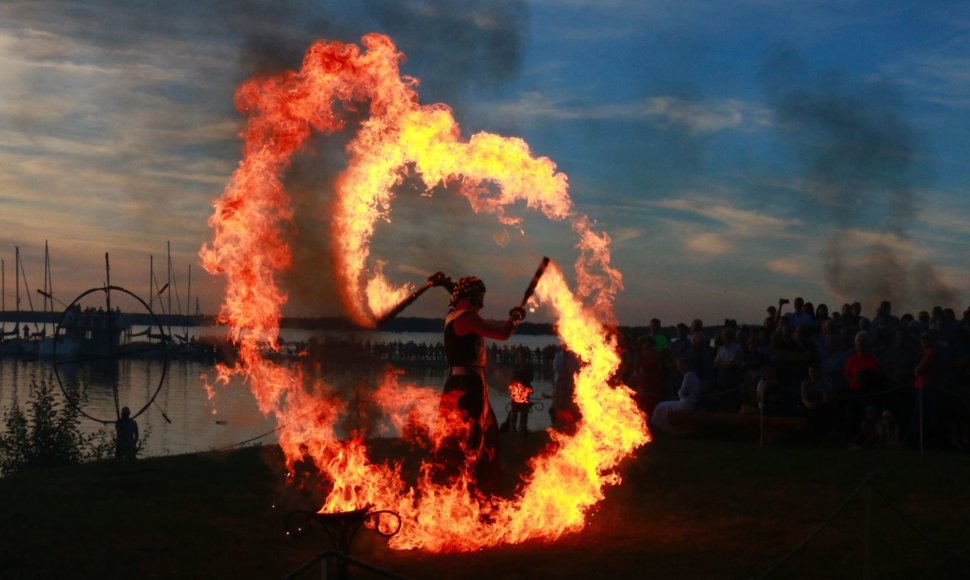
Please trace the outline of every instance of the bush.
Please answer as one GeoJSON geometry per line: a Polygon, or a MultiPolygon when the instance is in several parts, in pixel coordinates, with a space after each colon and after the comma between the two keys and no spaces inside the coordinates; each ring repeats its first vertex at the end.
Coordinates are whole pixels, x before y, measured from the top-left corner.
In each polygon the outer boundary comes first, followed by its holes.
{"type": "Polygon", "coordinates": [[[0,474],[7,475],[38,467],[73,464],[107,458],[113,453],[115,444],[113,432],[103,428],[97,432],[85,435],[81,433],[78,420],[79,414],[76,405],[66,405],[56,399],[53,386],[47,381],[31,383],[27,414],[22,411],[16,399],[4,414],[5,430],[0,436],[0,474]]]}

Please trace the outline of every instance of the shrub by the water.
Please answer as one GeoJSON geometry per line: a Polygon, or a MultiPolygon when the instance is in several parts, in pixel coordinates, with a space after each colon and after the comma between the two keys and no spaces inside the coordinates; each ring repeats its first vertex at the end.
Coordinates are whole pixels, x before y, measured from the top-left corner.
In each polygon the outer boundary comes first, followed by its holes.
{"type": "Polygon", "coordinates": [[[32,382],[26,413],[22,410],[16,398],[4,414],[5,429],[0,435],[0,475],[7,475],[39,467],[72,464],[103,459],[111,456],[115,446],[115,434],[106,429],[84,435],[79,428],[79,413],[75,405],[66,404],[56,397],[53,386],[48,381],[32,382]]]}

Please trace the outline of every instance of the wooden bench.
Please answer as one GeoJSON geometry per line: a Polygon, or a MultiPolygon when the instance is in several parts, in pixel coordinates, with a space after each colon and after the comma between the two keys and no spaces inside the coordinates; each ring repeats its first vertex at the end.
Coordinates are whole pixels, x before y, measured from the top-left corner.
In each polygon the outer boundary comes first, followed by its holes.
{"type": "MultiPolygon", "coordinates": [[[[762,418],[758,413],[732,413],[695,410],[672,410],[669,415],[670,424],[676,428],[678,434],[687,434],[710,429],[726,431],[740,431],[758,433],[762,426],[762,418]]],[[[806,431],[808,422],[802,417],[780,416],[774,416],[764,415],[763,424],[766,436],[773,438],[786,433],[806,431]]]]}

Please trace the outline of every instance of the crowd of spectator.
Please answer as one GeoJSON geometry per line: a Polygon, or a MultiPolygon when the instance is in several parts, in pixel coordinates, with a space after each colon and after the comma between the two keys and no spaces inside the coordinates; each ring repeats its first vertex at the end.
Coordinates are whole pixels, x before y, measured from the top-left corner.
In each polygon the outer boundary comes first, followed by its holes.
{"type": "Polygon", "coordinates": [[[788,299],[768,307],[761,326],[739,325],[730,319],[717,328],[706,328],[701,320],[677,324],[670,337],[657,319],[652,320],[646,335],[632,342],[625,375],[644,411],[658,419],[657,427],[664,429],[668,405],[660,402],[680,400],[680,408],[742,414],[758,414],[803,417],[813,435],[824,441],[853,446],[884,446],[903,445],[958,449],[970,449],[970,308],[958,320],[953,309],[938,307],[916,314],[894,315],[890,302],[882,301],[871,318],[864,315],[861,303],[848,304],[830,312],[824,303],[817,306],[796,297],[789,312],[784,312],[788,299]],[[693,374],[688,382],[700,381],[700,393],[685,403],[679,394],[687,373],[693,374]]]}
{"type": "MultiPolygon", "coordinates": [[[[952,309],[940,307],[897,317],[888,301],[883,301],[868,318],[859,302],[832,309],[797,298],[767,307],[762,324],[742,325],[733,320],[709,327],[699,319],[665,328],[659,319],[652,319],[643,335],[618,334],[624,359],[616,380],[632,387],[654,430],[673,429],[668,412],[674,408],[743,415],[803,418],[811,434],[820,441],[867,448],[899,445],[970,450],[970,308],[958,319],[952,309]]],[[[374,369],[387,364],[428,368],[446,364],[441,342],[372,341],[333,335],[285,346],[284,352],[303,361],[317,361],[334,370],[374,369]]],[[[489,343],[488,357],[493,368],[530,368],[538,378],[552,377],[555,397],[563,399],[552,410],[567,411],[569,395],[562,366],[562,348],[555,344],[533,349],[522,345],[489,343]]]]}

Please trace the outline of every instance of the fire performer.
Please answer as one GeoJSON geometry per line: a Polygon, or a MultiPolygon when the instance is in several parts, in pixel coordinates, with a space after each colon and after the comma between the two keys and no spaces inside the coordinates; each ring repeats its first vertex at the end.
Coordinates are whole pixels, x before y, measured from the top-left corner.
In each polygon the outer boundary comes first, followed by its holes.
{"type": "Polygon", "coordinates": [[[444,344],[449,367],[449,376],[443,389],[440,415],[447,424],[448,434],[436,450],[437,478],[446,479],[457,477],[463,464],[469,467],[478,490],[486,494],[496,494],[500,491],[502,477],[499,459],[499,431],[495,413],[490,405],[485,372],[486,358],[485,339],[508,340],[525,317],[525,310],[520,307],[513,308],[507,320],[501,322],[483,319],[479,314],[483,306],[486,287],[478,277],[463,277],[453,286],[449,311],[445,319],[444,344]]]}

